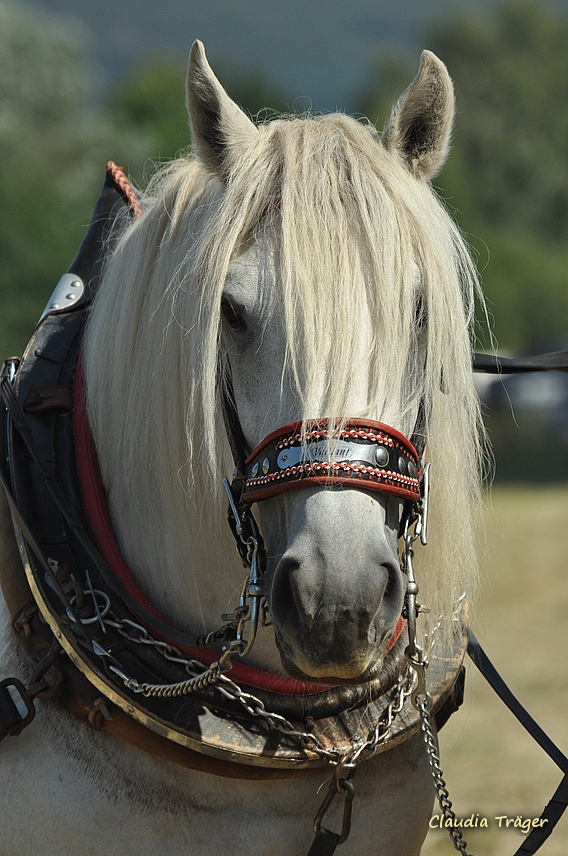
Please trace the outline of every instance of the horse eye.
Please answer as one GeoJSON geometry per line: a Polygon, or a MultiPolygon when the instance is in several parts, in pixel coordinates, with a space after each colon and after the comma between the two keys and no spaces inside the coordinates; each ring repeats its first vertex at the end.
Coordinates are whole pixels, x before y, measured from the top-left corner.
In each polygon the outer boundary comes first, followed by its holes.
{"type": "Polygon", "coordinates": [[[229,300],[223,298],[221,302],[221,311],[226,321],[232,329],[242,331],[246,330],[246,324],[229,300]]]}

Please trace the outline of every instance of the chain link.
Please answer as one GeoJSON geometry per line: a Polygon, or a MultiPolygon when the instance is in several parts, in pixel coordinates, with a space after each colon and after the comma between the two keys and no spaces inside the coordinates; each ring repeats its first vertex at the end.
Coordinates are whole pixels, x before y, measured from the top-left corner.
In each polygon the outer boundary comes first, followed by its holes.
{"type": "Polygon", "coordinates": [[[431,724],[429,708],[430,704],[428,696],[425,694],[416,698],[415,707],[420,711],[421,721],[421,726],[437,798],[445,820],[449,822],[448,827],[448,833],[456,849],[464,856],[471,856],[467,851],[467,843],[460,832],[456,827],[456,815],[453,809],[449,794],[440,764],[438,739],[431,724]]]}

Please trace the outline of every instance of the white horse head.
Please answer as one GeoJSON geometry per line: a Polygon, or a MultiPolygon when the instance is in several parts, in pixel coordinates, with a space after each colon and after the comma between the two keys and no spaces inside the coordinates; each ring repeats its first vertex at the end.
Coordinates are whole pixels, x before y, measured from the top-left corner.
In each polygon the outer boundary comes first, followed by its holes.
{"type": "MultiPolygon", "coordinates": [[[[225,500],[218,484],[233,466],[222,413],[229,378],[247,452],[283,424],[326,419],[339,430],[352,418],[378,421],[425,446],[425,459],[433,464],[429,547],[416,559],[421,593],[442,638],[450,638],[453,606],[474,576],[471,511],[478,493],[479,413],[472,380],[469,332],[475,288],[475,270],[460,235],[429,184],[447,155],[453,112],[453,89],[444,65],[425,51],[416,79],[397,104],[383,134],[344,115],[284,118],[256,127],[220,87],[198,41],[192,48],[188,77],[188,100],[194,155],[163,168],[151,186],[142,217],[126,230],[109,262],[92,314],[85,350],[88,411],[115,530],[124,554],[141,586],[167,617],[183,629],[197,634],[215,628],[238,596],[243,573],[223,521],[225,500]]],[[[285,670],[294,677],[330,684],[366,681],[378,675],[402,610],[405,584],[396,552],[402,501],[392,494],[331,484],[286,491],[260,501],[255,510],[268,557],[262,583],[274,629],[263,629],[250,657],[257,666],[285,670]]]]}

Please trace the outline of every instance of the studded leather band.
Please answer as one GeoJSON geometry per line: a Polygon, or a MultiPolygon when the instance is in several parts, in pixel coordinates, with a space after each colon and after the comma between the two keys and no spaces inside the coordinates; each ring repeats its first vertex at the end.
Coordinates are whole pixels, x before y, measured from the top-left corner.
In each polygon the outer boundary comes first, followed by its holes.
{"type": "Polygon", "coordinates": [[[330,432],[326,418],[305,424],[294,422],[277,429],[266,437],[245,461],[245,483],[241,500],[248,504],[272,497],[288,490],[317,485],[342,485],[347,487],[386,492],[416,502],[420,501],[420,478],[422,470],[419,455],[412,443],[399,431],[382,423],[365,419],[350,419],[337,431],[330,432]]]}

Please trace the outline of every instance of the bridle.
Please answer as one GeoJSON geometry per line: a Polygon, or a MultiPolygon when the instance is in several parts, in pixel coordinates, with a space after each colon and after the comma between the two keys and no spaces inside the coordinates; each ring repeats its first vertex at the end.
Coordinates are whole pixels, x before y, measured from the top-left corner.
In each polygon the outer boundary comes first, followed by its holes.
{"type": "MultiPolygon", "coordinates": [[[[232,484],[224,480],[229,503],[228,519],[236,541],[237,550],[251,571],[242,589],[240,606],[245,620],[251,621],[248,640],[244,639],[244,621],[240,624],[235,642],[224,651],[229,663],[232,650],[244,657],[250,652],[256,638],[263,592],[261,584],[265,555],[263,543],[250,507],[254,503],[278,496],[288,491],[314,487],[359,489],[393,495],[405,501],[398,534],[404,541],[401,569],[406,578],[405,609],[409,640],[405,655],[410,673],[418,679],[414,688],[414,677],[409,685],[412,704],[419,713],[436,794],[445,820],[452,822],[456,819],[442,773],[436,731],[432,722],[432,697],[426,686],[427,661],[417,643],[416,619],[421,609],[416,599],[419,590],[414,577],[412,562],[414,542],[418,539],[426,546],[426,533],[429,465],[423,466],[419,452],[405,435],[388,425],[369,419],[339,419],[333,426],[325,419],[289,423],[271,432],[245,457],[245,440],[232,395],[222,401],[226,428],[235,462],[232,484]]],[[[314,820],[315,838],[308,856],[332,854],[349,836],[354,789],[352,781],[359,757],[370,748],[368,744],[359,747],[338,761],[332,782],[314,820]],[[322,821],[336,796],[343,793],[345,798],[341,834],[322,827],[322,821]]],[[[449,834],[457,850],[467,856],[466,843],[458,830],[450,826],[449,834]]],[[[399,638],[403,625],[401,616],[390,644],[399,638]]],[[[418,415],[422,427],[424,408],[421,402],[418,415]]]]}
{"type": "MultiPolygon", "coordinates": [[[[424,519],[427,506],[427,472],[422,465],[418,451],[410,440],[397,430],[378,421],[363,418],[339,420],[331,427],[327,418],[289,423],[269,433],[249,455],[245,457],[244,436],[232,396],[223,400],[225,425],[235,462],[232,484],[224,479],[229,505],[228,518],[238,551],[244,564],[250,568],[250,575],[242,589],[240,606],[250,625],[248,641],[243,640],[244,620],[240,624],[233,650],[243,656],[248,655],[256,637],[264,594],[261,584],[265,563],[265,553],[263,541],[251,509],[251,505],[287,492],[311,487],[328,488],[350,488],[396,496],[404,502],[399,531],[400,536],[411,520],[424,519]]],[[[400,637],[404,624],[401,615],[388,647],[388,652],[400,637]]],[[[425,545],[425,526],[421,536],[425,545]]]]}

